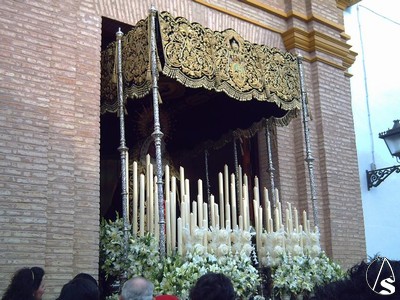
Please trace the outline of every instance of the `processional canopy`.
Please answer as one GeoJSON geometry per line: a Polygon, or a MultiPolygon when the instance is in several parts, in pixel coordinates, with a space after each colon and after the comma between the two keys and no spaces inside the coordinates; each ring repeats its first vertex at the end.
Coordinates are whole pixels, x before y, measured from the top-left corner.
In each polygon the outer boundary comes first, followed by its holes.
{"type": "MultiPolygon", "coordinates": [[[[174,17],[168,12],[157,13],[156,35],[157,39],[160,92],[162,98],[161,113],[167,112],[180,130],[175,132],[175,143],[193,148],[201,143],[203,147],[227,143],[235,134],[251,136],[264,126],[266,121],[285,127],[301,108],[300,81],[296,55],[263,45],[254,44],[245,40],[233,30],[213,31],[197,23],[191,23],[183,17],[174,17]],[[177,87],[171,89],[172,83],[177,87]]],[[[127,106],[148,95],[152,87],[150,72],[150,34],[149,17],[138,22],[135,27],[122,37],[122,69],[124,85],[124,99],[127,106]]],[[[116,43],[112,42],[102,53],[101,108],[103,112],[117,112],[118,108],[115,66],[116,60],[116,43]]],[[[136,104],[141,110],[134,117],[143,116],[143,106],[136,104]]]]}

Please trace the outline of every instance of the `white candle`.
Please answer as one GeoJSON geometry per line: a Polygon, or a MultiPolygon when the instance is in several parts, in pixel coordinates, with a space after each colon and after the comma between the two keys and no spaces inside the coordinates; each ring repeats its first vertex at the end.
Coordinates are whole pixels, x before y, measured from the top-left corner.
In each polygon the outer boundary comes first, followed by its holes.
{"type": "Polygon", "coordinates": [[[192,212],[190,215],[191,222],[190,223],[190,234],[192,238],[194,236],[194,232],[196,225],[196,217],[192,212]]]}
{"type": "Polygon", "coordinates": [[[269,225],[268,229],[268,233],[272,233],[273,229],[273,222],[272,218],[269,218],[268,223],[268,227],[269,225]]]}
{"type": "Polygon", "coordinates": [[[190,202],[189,195],[184,194],[186,195],[184,197],[186,205],[185,207],[186,209],[186,217],[185,215],[186,223],[189,224],[190,222],[190,202]]]}
{"type": "Polygon", "coordinates": [[[231,176],[231,196],[232,208],[232,227],[234,230],[237,226],[237,216],[236,201],[236,197],[235,182],[235,178],[233,174],[231,176]]]}
{"type": "Polygon", "coordinates": [[[178,218],[177,221],[178,240],[178,254],[181,255],[183,254],[183,247],[182,230],[182,219],[180,218],[178,218]]]}
{"type": "Polygon", "coordinates": [[[299,232],[299,226],[298,217],[298,213],[296,208],[294,208],[294,212],[295,224],[296,232],[299,232]]]}
{"type": "Polygon", "coordinates": [[[254,218],[254,222],[256,233],[256,243],[259,244],[258,237],[258,232],[259,230],[258,225],[258,221],[259,217],[258,214],[258,210],[257,201],[255,200],[253,200],[253,210],[254,218]]]}
{"type": "Polygon", "coordinates": [[[167,239],[166,243],[167,249],[167,254],[170,255],[171,253],[171,223],[170,206],[170,202],[171,201],[167,200],[165,202],[166,213],[165,211],[166,219],[166,235],[167,239]]]}
{"type": "Polygon", "coordinates": [[[285,219],[286,229],[289,234],[290,233],[289,224],[289,211],[287,208],[285,211],[285,217],[286,221],[285,219]]]}
{"type": "Polygon", "coordinates": [[[140,200],[140,236],[143,237],[144,235],[144,221],[145,219],[144,210],[145,188],[145,176],[142,174],[140,174],[140,196],[139,194],[140,200]]]}
{"type": "Polygon", "coordinates": [[[182,167],[180,167],[180,192],[181,202],[183,201],[185,193],[185,183],[184,172],[184,168],[182,167]]]}
{"type": "Polygon", "coordinates": [[[211,225],[214,229],[216,225],[215,213],[214,198],[214,196],[212,195],[210,195],[210,201],[211,217],[211,225]]]}
{"type": "Polygon", "coordinates": [[[219,228],[219,208],[217,203],[215,203],[214,205],[215,209],[214,207],[215,217],[215,224],[216,228],[219,228]]]}
{"type": "Polygon", "coordinates": [[[167,165],[165,165],[165,190],[166,200],[170,200],[170,175],[169,166],[167,165]]]}
{"type": "Polygon", "coordinates": [[[282,207],[280,202],[277,202],[278,206],[278,211],[279,223],[279,227],[280,229],[281,225],[283,225],[282,220],[282,207]]]}
{"type": "Polygon", "coordinates": [[[224,197],[223,180],[223,175],[221,172],[218,174],[219,188],[219,202],[221,221],[221,228],[223,228],[225,219],[224,205],[225,207],[224,201],[224,197]]]}
{"type": "MultiPolygon", "coordinates": [[[[228,203],[229,205],[229,178],[228,167],[225,163],[224,168],[224,191],[225,207],[228,203]]],[[[230,211],[225,211],[226,216],[227,215],[230,214],[230,211]]],[[[228,220],[227,216],[226,219],[227,220],[228,220]]]]}
{"type": "Polygon", "coordinates": [[[242,202],[243,196],[243,192],[242,188],[243,184],[242,173],[242,169],[240,165],[238,167],[238,185],[239,189],[238,193],[239,197],[238,201],[239,205],[239,211],[242,216],[243,214],[242,202]]]}
{"type": "Polygon", "coordinates": [[[307,231],[307,214],[305,210],[303,210],[303,222],[304,230],[307,231]]]}
{"type": "Polygon", "coordinates": [[[226,219],[224,220],[229,221],[229,223],[231,222],[230,215],[230,213],[229,213],[231,209],[230,208],[229,202],[228,204],[227,202],[225,212],[229,212],[226,214],[226,219]]]}
{"type": "Polygon", "coordinates": [[[203,238],[203,245],[205,248],[206,250],[208,245],[207,232],[207,221],[205,220],[203,220],[202,226],[205,230],[203,238]]]}
{"type": "Polygon", "coordinates": [[[207,203],[203,203],[203,224],[205,224],[205,229],[208,229],[209,224],[208,219],[208,207],[207,203]]]}
{"type": "Polygon", "coordinates": [[[153,233],[153,229],[154,204],[154,183],[153,170],[153,166],[151,163],[149,167],[150,175],[149,173],[150,181],[149,189],[149,193],[148,212],[147,210],[148,218],[148,224],[147,229],[148,227],[148,232],[153,233]]]}
{"type": "Polygon", "coordinates": [[[175,193],[171,191],[170,193],[170,197],[171,215],[171,222],[172,220],[171,227],[171,242],[172,248],[175,253],[176,249],[176,207],[176,194],[173,194],[175,193]]]}
{"type": "Polygon", "coordinates": [[[227,244],[231,251],[231,224],[229,220],[227,220],[226,223],[226,229],[228,233],[228,239],[227,244]]]}
{"type": "Polygon", "coordinates": [[[243,218],[244,217],[240,215],[239,218],[239,228],[240,230],[244,230],[243,218]]]}
{"type": "MultiPolygon", "coordinates": [[[[154,207],[154,233],[156,241],[159,241],[159,231],[160,233],[159,224],[159,213],[158,196],[158,189],[156,186],[154,193],[154,199],[156,199],[154,207]]],[[[155,176],[155,181],[157,181],[157,176],[155,176]]]]}
{"type": "Polygon", "coordinates": [[[133,190],[133,204],[132,215],[133,213],[132,222],[132,232],[134,236],[136,236],[138,232],[138,172],[137,163],[135,160],[133,163],[133,186],[132,184],[133,190]]]}
{"type": "Polygon", "coordinates": [[[275,208],[275,217],[274,215],[275,219],[275,231],[279,231],[278,230],[280,226],[279,221],[279,212],[278,208],[275,208]]]}
{"type": "Polygon", "coordinates": [[[187,226],[185,225],[188,224],[186,213],[186,202],[184,201],[182,201],[181,206],[181,219],[183,226],[187,226]]]}
{"type": "Polygon", "coordinates": [[[198,224],[201,226],[202,223],[204,218],[203,213],[203,194],[202,189],[203,189],[202,185],[202,181],[200,180],[198,180],[198,199],[197,197],[198,203],[198,224]]]}
{"type": "Polygon", "coordinates": [[[185,179],[185,194],[188,198],[189,203],[188,201],[189,204],[190,202],[190,184],[189,179],[185,179]]]}
{"type": "MultiPolygon", "coordinates": [[[[193,225],[194,227],[198,226],[197,220],[198,216],[198,209],[197,202],[195,201],[193,201],[192,204],[193,207],[192,208],[194,219],[194,223],[193,225]]],[[[193,219],[191,219],[191,224],[193,221],[193,219]]],[[[199,226],[201,224],[200,222],[199,226]]]]}

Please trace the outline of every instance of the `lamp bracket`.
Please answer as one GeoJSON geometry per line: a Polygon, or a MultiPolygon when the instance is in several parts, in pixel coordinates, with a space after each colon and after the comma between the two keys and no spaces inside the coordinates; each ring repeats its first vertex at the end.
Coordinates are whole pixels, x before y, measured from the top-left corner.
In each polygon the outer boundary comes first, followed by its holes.
{"type": "Polygon", "coordinates": [[[368,171],[369,170],[366,171],[367,179],[368,190],[369,190],[373,187],[376,187],[385,180],[388,176],[394,172],[399,173],[400,173],[400,165],[396,165],[398,166],[395,166],[384,168],[368,171]]]}

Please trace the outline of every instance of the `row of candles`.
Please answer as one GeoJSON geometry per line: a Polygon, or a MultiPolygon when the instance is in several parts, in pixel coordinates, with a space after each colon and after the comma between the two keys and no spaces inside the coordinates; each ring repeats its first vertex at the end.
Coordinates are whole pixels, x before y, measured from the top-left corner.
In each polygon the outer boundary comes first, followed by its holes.
{"type": "MultiPolygon", "coordinates": [[[[249,231],[254,227],[256,239],[256,246],[261,245],[261,236],[263,232],[271,233],[282,229],[289,233],[296,232],[310,232],[310,222],[307,218],[307,213],[303,211],[302,220],[303,225],[300,224],[298,211],[289,202],[285,211],[285,226],[283,222],[282,204],[279,200],[279,191],[275,189],[275,208],[271,207],[267,188],[262,189],[262,197],[260,197],[260,190],[258,178],[254,178],[253,199],[253,227],[250,218],[250,204],[248,182],[247,176],[243,174],[239,165],[238,185],[234,173],[229,175],[228,168],[225,164],[224,172],[219,173],[218,179],[219,195],[218,200],[212,195],[205,201],[203,193],[203,181],[198,179],[196,200],[191,200],[189,180],[185,176],[184,168],[180,166],[179,175],[179,187],[176,176],[170,176],[170,170],[167,164],[164,171],[165,211],[166,233],[165,231],[167,253],[169,254],[177,250],[179,254],[183,253],[183,229],[187,228],[192,236],[197,228],[208,230],[210,225],[213,229],[219,228],[229,230],[238,230],[249,231]],[[237,185],[239,190],[235,191],[237,185]]],[[[158,198],[156,185],[157,179],[154,175],[154,169],[148,154],[146,158],[146,174],[138,174],[138,162],[133,162],[132,169],[133,173],[132,180],[132,230],[134,235],[144,236],[146,232],[153,233],[158,240],[159,232],[158,198]]]]}

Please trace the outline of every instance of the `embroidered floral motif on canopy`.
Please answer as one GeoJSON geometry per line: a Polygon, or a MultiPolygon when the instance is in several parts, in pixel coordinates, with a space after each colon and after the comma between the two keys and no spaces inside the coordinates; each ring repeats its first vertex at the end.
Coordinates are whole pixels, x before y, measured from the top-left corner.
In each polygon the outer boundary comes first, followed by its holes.
{"type": "MultiPolygon", "coordinates": [[[[285,117],[279,118],[281,125],[287,125],[296,114],[292,112],[301,108],[299,75],[296,57],[290,53],[262,45],[253,44],[245,40],[231,28],[221,32],[210,30],[197,23],[191,23],[183,17],[173,17],[169,12],[160,12],[158,16],[158,62],[161,73],[177,80],[187,87],[196,88],[200,87],[219,92],[223,92],[233,99],[244,101],[255,99],[262,101],[274,102],[280,109],[287,111],[285,117]]],[[[148,94],[151,88],[150,74],[148,18],[138,22],[135,27],[124,36],[122,42],[122,52],[124,87],[124,98],[141,98],[148,94]]],[[[102,54],[102,112],[117,112],[115,73],[115,43],[111,43],[102,54]]]]}

